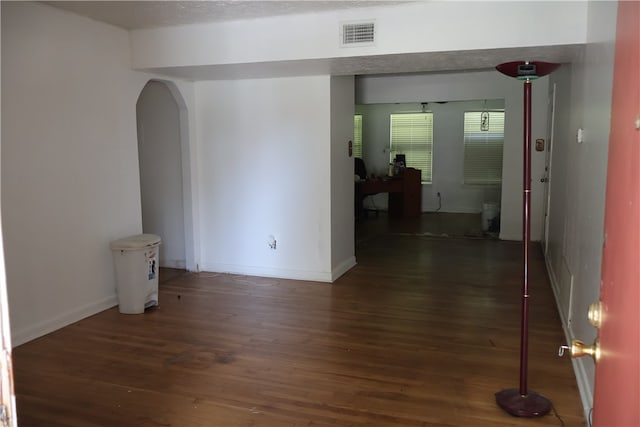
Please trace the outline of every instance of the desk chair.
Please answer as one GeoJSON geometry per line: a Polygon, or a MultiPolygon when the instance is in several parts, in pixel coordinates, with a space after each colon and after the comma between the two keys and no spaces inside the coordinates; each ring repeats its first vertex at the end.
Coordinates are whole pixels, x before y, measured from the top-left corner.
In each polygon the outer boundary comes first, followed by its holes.
{"type": "MultiPolygon", "coordinates": [[[[378,209],[364,208],[363,205],[364,199],[367,195],[363,196],[359,195],[356,190],[355,198],[356,214],[357,218],[361,212],[366,218],[367,212],[375,212],[377,218],[378,216],[378,209]]],[[[362,180],[367,180],[367,173],[365,164],[362,158],[354,157],[354,174],[358,176],[362,180]]]]}

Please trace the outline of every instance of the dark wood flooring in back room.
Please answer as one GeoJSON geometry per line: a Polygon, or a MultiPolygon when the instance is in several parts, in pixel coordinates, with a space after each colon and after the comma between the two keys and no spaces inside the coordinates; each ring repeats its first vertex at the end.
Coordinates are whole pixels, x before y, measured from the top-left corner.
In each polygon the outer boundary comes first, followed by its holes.
{"type": "Polygon", "coordinates": [[[586,426],[570,360],[557,357],[557,349],[564,339],[540,249],[532,249],[529,387],[551,399],[561,419],[552,414],[533,420],[511,417],[496,406],[493,393],[504,388],[518,388],[521,244],[482,238],[456,238],[461,232],[446,229],[446,216],[427,215],[413,222],[392,222],[382,215],[357,223],[357,266],[333,284],[209,273],[192,274],[174,270],[160,270],[160,307],[141,315],[120,315],[115,307],[14,349],[14,358],[19,426],[204,426],[284,426],[586,426]],[[437,231],[428,228],[440,221],[437,231]],[[453,237],[432,237],[443,233],[453,237]]]}

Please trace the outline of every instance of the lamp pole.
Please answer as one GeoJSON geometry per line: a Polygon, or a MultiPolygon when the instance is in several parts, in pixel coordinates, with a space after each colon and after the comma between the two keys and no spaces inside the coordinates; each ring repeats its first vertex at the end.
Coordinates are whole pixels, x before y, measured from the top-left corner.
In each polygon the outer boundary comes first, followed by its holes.
{"type": "Polygon", "coordinates": [[[531,185],[531,111],[532,81],[553,72],[560,64],[541,62],[516,61],[498,65],[495,69],[504,74],[524,81],[524,105],[523,182],[523,210],[522,221],[523,239],[522,264],[521,334],[519,388],[505,389],[495,393],[497,404],[504,410],[512,415],[522,417],[534,417],[543,416],[550,412],[552,404],[548,399],[541,395],[528,389],[527,383],[528,359],[528,325],[530,292],[529,285],[530,229],[531,185]]]}

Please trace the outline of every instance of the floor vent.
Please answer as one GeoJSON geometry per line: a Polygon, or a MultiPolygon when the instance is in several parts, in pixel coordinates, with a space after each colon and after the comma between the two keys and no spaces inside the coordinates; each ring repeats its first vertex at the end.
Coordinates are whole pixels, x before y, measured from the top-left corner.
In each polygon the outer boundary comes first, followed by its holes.
{"type": "Polygon", "coordinates": [[[375,33],[375,26],[374,22],[355,22],[351,23],[344,23],[341,28],[341,46],[356,46],[371,45],[374,43],[375,33]]]}

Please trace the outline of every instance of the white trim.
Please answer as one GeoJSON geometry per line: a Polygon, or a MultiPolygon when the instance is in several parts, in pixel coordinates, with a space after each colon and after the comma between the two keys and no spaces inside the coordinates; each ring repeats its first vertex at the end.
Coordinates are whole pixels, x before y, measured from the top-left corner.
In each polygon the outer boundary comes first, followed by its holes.
{"type": "Polygon", "coordinates": [[[572,359],[572,364],[576,377],[577,385],[580,395],[583,407],[583,412],[588,425],[590,425],[589,420],[590,411],[593,405],[593,393],[589,385],[590,383],[584,365],[584,359],[572,359]]]}
{"type": "Polygon", "coordinates": [[[521,233],[515,234],[510,234],[500,232],[499,238],[500,240],[515,241],[522,241],[522,235],[521,233]]]}
{"type": "MultiPolygon", "coordinates": [[[[460,208],[444,210],[440,209],[441,210],[436,210],[435,208],[431,209],[423,209],[420,213],[441,213],[464,214],[474,214],[481,215],[482,211],[474,207],[460,207],[460,208]]],[[[425,185],[433,185],[431,184],[422,184],[425,185]]]]}
{"type": "Polygon", "coordinates": [[[88,317],[118,305],[116,293],[103,299],[57,316],[48,320],[42,321],[17,332],[12,335],[12,339],[14,348],[20,345],[50,333],[88,317]]]}
{"type": "Polygon", "coordinates": [[[552,89],[548,94],[550,106],[548,108],[547,139],[545,149],[545,173],[546,181],[543,188],[543,201],[544,205],[543,212],[543,231],[542,235],[543,249],[543,253],[547,254],[549,250],[548,246],[551,209],[551,190],[552,166],[552,161],[554,140],[556,107],[557,83],[555,82],[551,85],[552,89]]]}
{"type": "Polygon", "coordinates": [[[311,271],[283,269],[266,267],[255,267],[242,265],[213,263],[203,263],[199,266],[201,272],[212,272],[230,274],[237,274],[253,276],[275,278],[322,282],[332,282],[332,272],[311,271]]]}
{"type": "MultiPolygon", "coordinates": [[[[512,241],[522,242],[522,235],[521,233],[515,234],[510,234],[502,233],[502,231],[499,235],[499,240],[512,241]]],[[[541,242],[540,238],[531,238],[531,243],[541,242]]]]}
{"type": "MultiPolygon", "coordinates": [[[[593,392],[590,386],[590,382],[584,366],[584,359],[572,359],[572,365],[576,379],[578,389],[583,407],[583,412],[588,424],[589,414],[593,404],[593,392]]],[[[570,343],[574,339],[574,335],[572,331],[568,326],[566,314],[562,311],[559,294],[560,294],[559,284],[549,258],[545,256],[545,262],[556,305],[561,321],[566,343],[570,343]]]]}
{"type": "Polygon", "coordinates": [[[352,256],[334,268],[331,275],[332,279],[331,281],[332,283],[348,271],[357,265],[355,256],[352,256]]]}
{"type": "Polygon", "coordinates": [[[183,260],[163,260],[163,261],[160,266],[160,267],[177,269],[186,269],[186,262],[183,260]]]}

